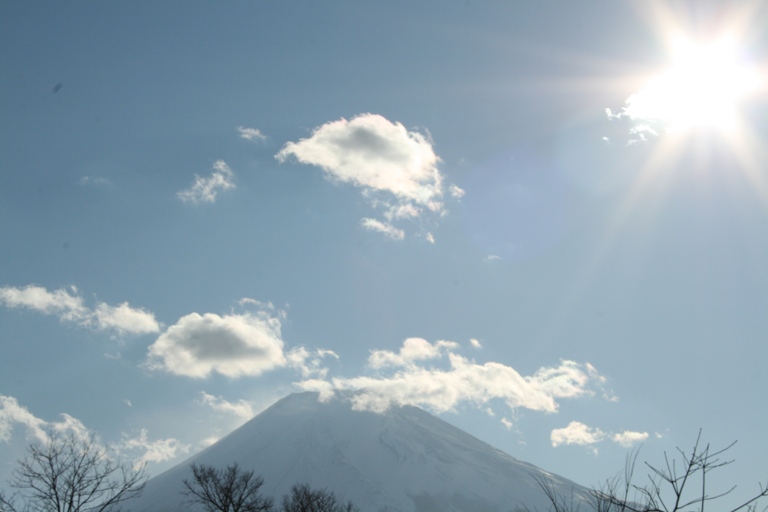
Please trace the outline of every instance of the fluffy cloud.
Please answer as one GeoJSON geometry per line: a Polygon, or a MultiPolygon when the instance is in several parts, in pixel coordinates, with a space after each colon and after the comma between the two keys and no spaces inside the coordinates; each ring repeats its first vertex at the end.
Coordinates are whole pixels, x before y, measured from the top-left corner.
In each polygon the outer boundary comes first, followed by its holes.
{"type": "Polygon", "coordinates": [[[240,126],[237,129],[240,134],[240,137],[249,140],[266,140],[267,137],[260,130],[253,128],[249,128],[240,126]]]}
{"type": "Polygon", "coordinates": [[[605,438],[605,433],[598,428],[591,428],[581,422],[575,421],[571,421],[567,427],[559,429],[554,429],[551,433],[550,437],[553,448],[562,444],[571,445],[569,444],[584,445],[591,445],[601,441],[605,438]]]}
{"type": "Polygon", "coordinates": [[[0,395],[0,441],[9,442],[12,436],[12,431],[15,425],[21,425],[25,427],[27,431],[27,435],[41,441],[46,440],[46,422],[36,417],[24,407],[20,405],[14,397],[8,396],[0,395]]]}
{"type": "Polygon", "coordinates": [[[213,371],[229,377],[255,376],[286,364],[281,336],[281,324],[279,318],[272,316],[270,310],[265,309],[254,313],[234,314],[221,316],[213,313],[200,314],[192,313],[181,318],[164,332],[149,348],[148,366],[153,369],[162,369],[174,374],[198,378],[208,377],[213,371]]]}
{"type": "Polygon", "coordinates": [[[616,433],[611,435],[611,439],[615,442],[625,447],[629,447],[636,443],[644,441],[650,436],[647,432],[643,432],[629,431],[626,430],[620,433],[616,433]]]}
{"type": "Polygon", "coordinates": [[[251,419],[255,413],[252,403],[245,400],[241,399],[234,403],[229,402],[221,396],[217,397],[201,391],[201,404],[210,406],[214,411],[232,414],[245,420],[251,419]]]}
{"type": "Polygon", "coordinates": [[[338,355],[331,350],[319,349],[311,351],[303,347],[297,347],[290,350],[286,356],[288,365],[301,373],[302,378],[310,378],[312,377],[325,378],[328,372],[327,368],[323,366],[322,362],[325,357],[332,357],[338,360],[338,355]]]}
{"type": "Polygon", "coordinates": [[[18,425],[24,428],[26,437],[41,442],[49,441],[48,432],[70,433],[80,438],[86,438],[90,432],[81,421],[67,414],[61,414],[60,421],[48,422],[35,416],[25,407],[20,405],[15,397],[0,395],[0,441],[10,442],[14,427],[18,425]]]}
{"type": "Polygon", "coordinates": [[[92,309],[85,306],[75,287],[50,291],[43,287],[31,285],[22,288],[12,287],[0,287],[0,303],[10,308],[24,308],[34,310],[44,314],[57,315],[62,321],[73,322],[85,327],[101,330],[110,330],[122,334],[146,334],[159,332],[160,326],[152,313],[140,308],[132,308],[127,301],[117,306],[113,306],[100,302],[92,309]]]}
{"type": "MultiPolygon", "coordinates": [[[[362,114],[349,120],[343,119],[327,123],[315,129],[309,138],[287,143],[275,156],[282,163],[292,156],[301,163],[321,167],[329,180],[353,185],[362,188],[364,196],[370,200],[372,205],[382,209],[388,220],[419,217],[426,212],[441,215],[445,213],[443,202],[443,178],[437,166],[440,161],[427,137],[417,132],[407,130],[401,123],[390,121],[380,115],[362,114]]],[[[392,238],[402,238],[392,235],[394,229],[372,219],[364,219],[363,227],[384,233],[392,238]]],[[[452,197],[459,198],[464,193],[459,187],[453,186],[448,189],[452,197]]]]}
{"type": "Polygon", "coordinates": [[[235,188],[233,172],[223,160],[218,160],[213,165],[213,171],[210,176],[204,178],[196,175],[192,185],[187,189],[178,192],[177,195],[183,202],[195,204],[206,202],[211,203],[215,202],[218,192],[221,191],[235,188]]]}
{"type": "Polygon", "coordinates": [[[134,468],[137,469],[149,463],[158,463],[173,459],[183,453],[188,453],[191,447],[173,438],[150,440],[146,429],[141,429],[137,436],[131,437],[123,433],[122,441],[113,447],[118,454],[128,457],[134,461],[134,468]]]}
{"type": "Polygon", "coordinates": [[[370,218],[363,218],[361,221],[361,225],[367,230],[379,232],[392,239],[397,240],[401,240],[404,238],[405,234],[403,230],[395,227],[391,224],[370,218]]]}
{"type": "Polygon", "coordinates": [[[648,438],[648,433],[644,432],[626,431],[619,433],[607,433],[598,428],[593,428],[577,421],[572,421],[566,427],[559,429],[554,429],[551,433],[550,438],[553,448],[563,444],[568,445],[574,444],[584,446],[591,446],[608,439],[617,443],[625,447],[629,447],[648,438]]]}
{"type": "MultiPolygon", "coordinates": [[[[25,407],[20,405],[15,397],[0,395],[0,441],[7,442],[11,441],[13,430],[17,425],[25,429],[25,436],[29,439],[44,443],[49,440],[49,433],[73,434],[76,438],[87,439],[93,434],[81,421],[67,414],[61,414],[59,421],[49,422],[35,416],[25,407]]],[[[129,457],[133,461],[136,468],[152,462],[160,462],[172,459],[181,453],[187,453],[190,447],[181,443],[177,439],[169,438],[150,441],[146,430],[142,429],[138,436],[132,437],[123,434],[121,442],[112,446],[116,454],[129,457]]]]}
{"type": "Polygon", "coordinates": [[[356,408],[382,412],[392,405],[418,405],[440,412],[452,410],[461,403],[469,403],[478,406],[486,406],[494,399],[502,400],[512,410],[519,408],[547,412],[557,412],[559,399],[592,394],[590,387],[593,382],[600,382],[599,376],[587,366],[570,361],[562,361],[559,366],[542,368],[530,376],[522,376],[514,368],[495,362],[479,364],[451,351],[459,346],[455,342],[439,341],[433,344],[418,338],[409,338],[398,352],[378,350],[371,353],[368,365],[375,370],[390,370],[389,374],[348,378],[334,378],[329,381],[318,379],[305,380],[298,385],[304,389],[319,391],[324,398],[333,395],[336,391],[351,392],[351,400],[356,408]],[[448,369],[426,364],[431,361],[440,362],[448,359],[448,369]]]}
{"type": "Polygon", "coordinates": [[[421,338],[409,338],[404,341],[398,353],[384,350],[374,350],[369,357],[369,367],[376,369],[390,366],[393,367],[404,367],[413,366],[415,362],[438,358],[444,353],[452,349],[458,348],[458,344],[454,342],[441,340],[433,344],[421,338]]]}

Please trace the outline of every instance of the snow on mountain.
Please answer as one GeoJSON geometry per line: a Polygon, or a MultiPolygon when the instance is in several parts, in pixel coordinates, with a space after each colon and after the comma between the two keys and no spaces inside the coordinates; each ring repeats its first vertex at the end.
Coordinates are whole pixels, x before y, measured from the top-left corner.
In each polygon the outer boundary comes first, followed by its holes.
{"type": "Polygon", "coordinates": [[[353,410],[349,401],[339,397],[320,403],[317,393],[296,393],[282,399],[224,438],[180,464],[149,481],[142,496],[126,504],[134,512],[168,512],[194,509],[182,494],[184,478],[190,478],[190,462],[223,467],[237,461],[243,469],[252,469],[264,478],[263,494],[274,497],[277,505],[294,483],[307,483],[314,488],[327,488],[342,498],[352,500],[363,512],[384,510],[407,512],[510,512],[521,504],[547,511],[549,504],[535,479],[550,478],[554,486],[565,495],[580,500],[588,500],[587,488],[518,460],[415,406],[392,407],[386,413],[353,410]]]}

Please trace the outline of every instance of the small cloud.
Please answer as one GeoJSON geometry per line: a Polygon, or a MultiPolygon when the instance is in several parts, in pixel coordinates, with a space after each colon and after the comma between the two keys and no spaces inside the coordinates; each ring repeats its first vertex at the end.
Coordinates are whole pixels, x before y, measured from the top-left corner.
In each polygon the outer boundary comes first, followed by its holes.
{"type": "Polygon", "coordinates": [[[79,184],[83,186],[90,186],[94,187],[107,186],[111,185],[110,181],[106,179],[101,177],[87,176],[82,176],[79,180],[79,184]]]}
{"type": "Polygon", "coordinates": [[[622,446],[627,447],[631,447],[633,444],[644,441],[650,436],[647,432],[641,432],[629,431],[625,430],[625,431],[611,435],[611,439],[622,446]]]}
{"type": "Polygon", "coordinates": [[[218,192],[221,191],[235,188],[233,172],[223,160],[219,160],[214,163],[211,175],[205,178],[195,175],[195,179],[190,187],[177,193],[177,197],[184,203],[198,204],[204,202],[211,203],[215,202],[218,192]]]}
{"type": "Polygon", "coordinates": [[[482,348],[482,346],[479,340],[472,338],[471,340],[470,338],[470,343],[474,348],[478,349],[482,348]]]}
{"type": "Polygon", "coordinates": [[[427,233],[425,236],[426,240],[431,244],[433,244],[435,243],[435,239],[432,233],[427,233]]]}
{"type": "MultiPolygon", "coordinates": [[[[363,196],[376,208],[382,209],[387,220],[416,219],[428,214],[438,218],[446,213],[443,201],[444,179],[437,166],[440,160],[434,151],[431,140],[421,133],[407,130],[400,122],[392,122],[382,116],[366,113],[348,120],[343,118],[323,125],[315,129],[310,137],[294,142],[289,142],[274,156],[282,163],[294,157],[299,163],[320,167],[328,180],[339,183],[347,183],[362,189],[363,196]]],[[[374,224],[363,218],[369,228],[383,233],[391,238],[400,239],[392,236],[392,232],[402,232],[396,228],[380,229],[383,225],[379,220],[374,224]]],[[[452,196],[457,197],[464,193],[459,187],[452,186],[448,189],[452,196]]]]}
{"type": "Polygon", "coordinates": [[[315,377],[320,378],[325,378],[329,370],[322,365],[322,360],[327,357],[332,357],[338,360],[338,355],[334,352],[330,350],[319,349],[311,351],[303,347],[297,347],[292,349],[285,355],[289,366],[299,371],[304,379],[315,377]]]}
{"type": "Polygon", "coordinates": [[[567,427],[553,430],[550,437],[553,448],[563,444],[569,445],[574,444],[583,446],[597,443],[603,440],[606,434],[598,428],[592,428],[578,421],[571,421],[567,427]]]}
{"type": "Polygon", "coordinates": [[[502,258],[499,256],[495,254],[490,254],[485,257],[483,261],[488,263],[501,260],[502,258]]]}
{"type": "Polygon", "coordinates": [[[189,453],[191,447],[174,438],[170,438],[150,440],[146,429],[141,429],[138,434],[132,437],[124,433],[120,442],[113,446],[116,453],[129,457],[134,461],[134,468],[137,469],[149,463],[157,463],[171,460],[184,453],[189,453]]]}
{"type": "Polygon", "coordinates": [[[402,240],[405,235],[404,231],[395,227],[391,224],[370,218],[363,218],[361,221],[361,226],[368,230],[382,233],[392,240],[402,240]]]}
{"type": "Polygon", "coordinates": [[[123,403],[125,403],[128,407],[132,407],[132,403],[130,399],[123,399],[123,403]]]}
{"type": "Polygon", "coordinates": [[[92,313],[92,317],[98,328],[103,330],[110,329],[114,330],[121,334],[125,333],[140,334],[146,334],[158,332],[160,327],[153,314],[142,309],[133,308],[126,302],[115,307],[104,303],[99,303],[92,313]]]}
{"type": "Polygon", "coordinates": [[[61,421],[48,422],[35,416],[25,407],[19,404],[15,397],[0,395],[0,441],[11,442],[13,428],[18,425],[25,428],[27,438],[32,438],[43,443],[48,440],[48,432],[52,431],[61,433],[68,432],[72,433],[79,438],[85,438],[88,434],[88,430],[81,421],[67,414],[61,414],[61,421]]]}
{"type": "Polygon", "coordinates": [[[442,353],[458,348],[458,343],[441,340],[433,344],[421,338],[407,338],[403,344],[398,353],[384,350],[374,350],[369,357],[368,362],[370,367],[376,369],[386,367],[406,367],[417,361],[421,361],[433,359],[440,357],[442,353]]]}
{"type": "Polygon", "coordinates": [[[463,198],[466,193],[465,190],[464,190],[457,186],[452,184],[449,188],[449,192],[451,196],[457,199],[463,198]]]}
{"type": "Polygon", "coordinates": [[[10,308],[27,308],[44,314],[57,315],[61,321],[73,322],[85,327],[101,330],[111,330],[121,334],[148,334],[160,331],[160,325],[152,313],[140,308],[131,307],[127,301],[115,307],[99,301],[93,309],[85,306],[75,287],[50,291],[43,287],[31,285],[22,288],[12,287],[0,287],[0,303],[10,308]]]}
{"type": "Polygon", "coordinates": [[[224,315],[191,313],[181,318],[164,332],[149,348],[147,363],[149,368],[163,370],[174,374],[197,378],[204,378],[215,372],[231,378],[246,376],[256,376],[286,364],[281,336],[281,321],[271,310],[264,309],[253,313],[224,315]]]}
{"type": "Polygon", "coordinates": [[[240,126],[237,129],[240,134],[240,137],[250,141],[257,140],[261,140],[263,141],[267,139],[266,135],[263,134],[259,129],[240,126]]]}
{"type": "Polygon", "coordinates": [[[252,403],[245,400],[241,399],[234,403],[226,401],[222,396],[217,397],[201,391],[201,404],[209,406],[214,410],[218,412],[222,412],[234,415],[244,420],[249,420],[254,416],[255,412],[252,403]]]}
{"type": "Polygon", "coordinates": [[[637,442],[641,442],[647,439],[649,435],[645,432],[628,431],[628,430],[618,433],[605,432],[598,428],[593,428],[577,421],[572,421],[567,427],[553,430],[550,436],[553,448],[563,444],[568,445],[572,444],[584,446],[593,445],[608,439],[624,447],[630,447],[637,442]]]}

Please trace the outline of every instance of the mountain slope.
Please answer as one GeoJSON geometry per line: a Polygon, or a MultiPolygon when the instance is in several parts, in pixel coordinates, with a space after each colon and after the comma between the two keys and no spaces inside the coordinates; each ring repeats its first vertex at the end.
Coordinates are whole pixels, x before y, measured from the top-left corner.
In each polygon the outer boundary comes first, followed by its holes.
{"type": "Polygon", "coordinates": [[[253,469],[264,478],[263,492],[279,501],[294,483],[307,483],[314,487],[325,487],[354,502],[364,511],[375,512],[385,507],[393,511],[411,512],[509,512],[522,503],[545,511],[549,506],[535,478],[551,478],[554,486],[563,492],[587,499],[587,489],[514,458],[416,407],[394,407],[383,414],[352,410],[348,401],[338,397],[322,404],[315,393],[299,393],[282,399],[229,435],[182,463],[149,481],[142,497],[127,505],[135,512],[150,512],[191,510],[180,492],[183,488],[182,480],[190,475],[189,464],[193,462],[223,467],[236,461],[245,469],[253,469]]]}

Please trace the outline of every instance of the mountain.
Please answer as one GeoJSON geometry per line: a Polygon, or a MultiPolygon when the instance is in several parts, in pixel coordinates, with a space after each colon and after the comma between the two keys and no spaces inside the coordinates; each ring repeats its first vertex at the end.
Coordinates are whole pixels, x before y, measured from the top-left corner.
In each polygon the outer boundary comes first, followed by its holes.
{"type": "Polygon", "coordinates": [[[417,407],[393,407],[384,413],[353,410],[349,401],[340,396],[321,403],[316,393],[296,393],[283,398],[230,434],[192,457],[149,481],[142,496],[126,504],[134,512],[170,512],[194,509],[180,492],[183,488],[182,481],[191,475],[189,467],[192,462],[220,467],[236,462],[244,469],[252,469],[264,478],[263,494],[274,497],[277,505],[294,483],[307,483],[314,488],[327,488],[342,498],[351,500],[365,512],[383,510],[409,512],[512,512],[519,504],[546,511],[550,506],[536,479],[546,478],[564,495],[581,501],[589,499],[587,489],[565,479],[518,460],[417,407]]]}

